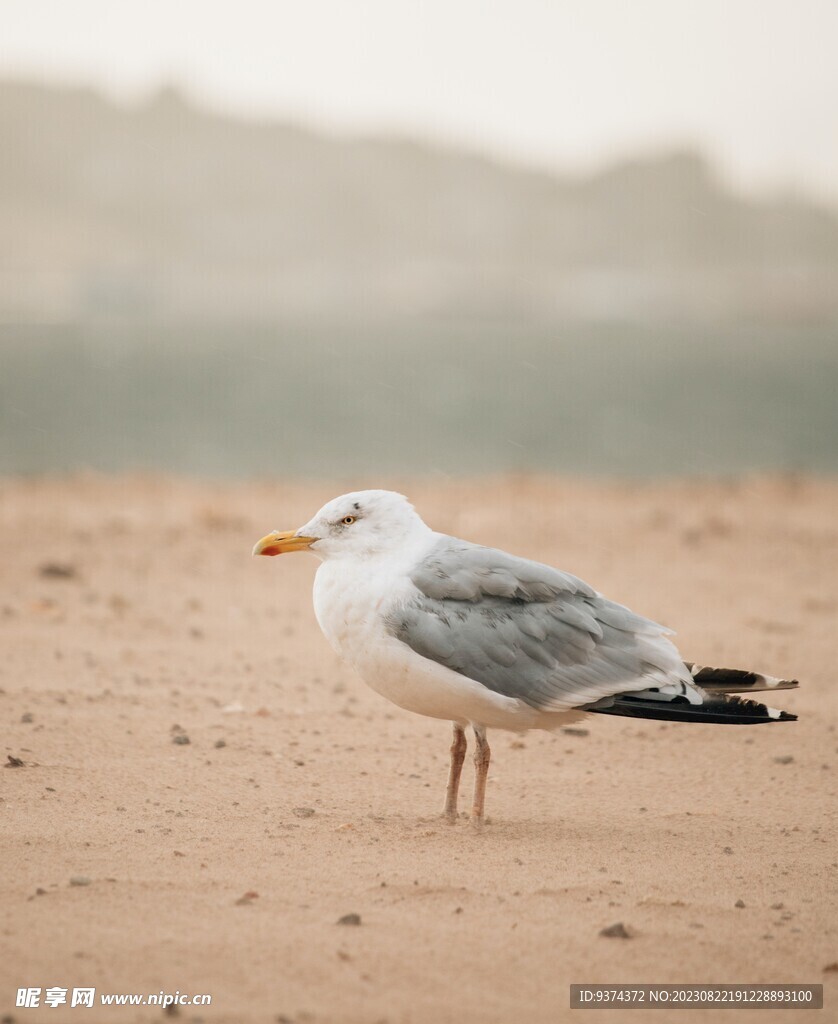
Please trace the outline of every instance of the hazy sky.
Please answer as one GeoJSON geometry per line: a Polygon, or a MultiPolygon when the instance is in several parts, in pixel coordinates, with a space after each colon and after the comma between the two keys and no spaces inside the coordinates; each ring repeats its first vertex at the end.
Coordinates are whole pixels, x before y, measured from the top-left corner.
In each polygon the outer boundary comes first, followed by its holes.
{"type": "Polygon", "coordinates": [[[387,130],[464,142],[515,159],[574,169],[599,164],[612,155],[682,143],[700,143],[734,179],[757,187],[801,187],[838,201],[838,0],[405,0],[234,0],[0,0],[0,73],[100,84],[119,97],[133,98],[168,80],[183,84],[192,93],[223,109],[306,119],[337,130],[387,130]]]}

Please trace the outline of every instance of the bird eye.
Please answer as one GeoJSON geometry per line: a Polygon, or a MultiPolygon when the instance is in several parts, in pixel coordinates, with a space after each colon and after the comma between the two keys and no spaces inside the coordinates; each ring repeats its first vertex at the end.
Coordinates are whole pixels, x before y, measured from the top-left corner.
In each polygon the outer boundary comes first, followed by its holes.
{"type": "Polygon", "coordinates": [[[342,520],[343,525],[349,526],[356,522],[356,517],[351,515],[346,515],[342,520]]]}

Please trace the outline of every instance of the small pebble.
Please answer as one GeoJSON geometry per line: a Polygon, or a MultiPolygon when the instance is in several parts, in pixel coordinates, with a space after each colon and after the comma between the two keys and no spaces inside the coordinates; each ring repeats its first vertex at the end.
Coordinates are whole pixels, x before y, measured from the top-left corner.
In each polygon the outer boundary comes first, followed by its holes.
{"type": "Polygon", "coordinates": [[[38,570],[40,575],[45,578],[63,578],[67,579],[75,577],[77,573],[74,566],[67,564],[49,562],[41,565],[38,570]]]}
{"type": "Polygon", "coordinates": [[[214,745],[215,749],[220,749],[226,747],[226,741],[222,738],[216,741],[214,745]]]}
{"type": "Polygon", "coordinates": [[[791,755],[783,755],[772,758],[776,764],[784,765],[792,763],[794,761],[794,757],[791,755]]]}
{"type": "Polygon", "coordinates": [[[351,913],[345,915],[338,919],[337,924],[351,926],[361,926],[361,918],[359,914],[355,913],[351,913]]]}
{"type": "Polygon", "coordinates": [[[84,876],[71,876],[69,883],[72,886],[86,886],[90,885],[92,881],[90,877],[84,876]]]}
{"type": "Polygon", "coordinates": [[[34,720],[34,715],[30,712],[25,712],[21,717],[21,723],[26,724],[32,723],[34,720]]]}
{"type": "Polygon", "coordinates": [[[174,744],[183,745],[187,745],[191,743],[190,739],[188,735],[184,733],[179,733],[173,736],[172,741],[174,744]]]}
{"type": "Polygon", "coordinates": [[[608,927],[603,929],[599,932],[600,936],[614,938],[628,939],[633,937],[631,931],[625,926],[623,922],[618,922],[608,927]]]}

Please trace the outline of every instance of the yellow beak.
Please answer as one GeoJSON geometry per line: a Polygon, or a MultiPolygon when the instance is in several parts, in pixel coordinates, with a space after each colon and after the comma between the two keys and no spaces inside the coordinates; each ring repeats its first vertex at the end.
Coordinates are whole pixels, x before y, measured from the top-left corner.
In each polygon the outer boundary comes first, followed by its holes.
{"type": "Polygon", "coordinates": [[[297,536],[295,531],[288,531],[282,532],[274,531],[257,542],[252,551],[253,556],[261,555],[272,556],[307,549],[319,538],[297,536]]]}

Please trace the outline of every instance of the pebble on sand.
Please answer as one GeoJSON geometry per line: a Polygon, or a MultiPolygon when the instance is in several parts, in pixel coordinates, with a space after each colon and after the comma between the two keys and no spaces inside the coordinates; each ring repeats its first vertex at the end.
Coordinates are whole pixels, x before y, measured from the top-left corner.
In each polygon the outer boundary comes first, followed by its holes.
{"type": "Polygon", "coordinates": [[[361,918],[359,914],[355,913],[349,913],[339,918],[336,924],[350,926],[361,926],[361,918]]]}
{"type": "Polygon", "coordinates": [[[610,926],[602,929],[599,934],[604,937],[625,939],[629,939],[633,937],[633,931],[625,926],[623,922],[618,922],[610,926]]]}
{"type": "Polygon", "coordinates": [[[38,571],[40,576],[45,578],[66,579],[74,578],[77,574],[77,570],[73,565],[54,562],[48,562],[41,565],[38,571]]]}

